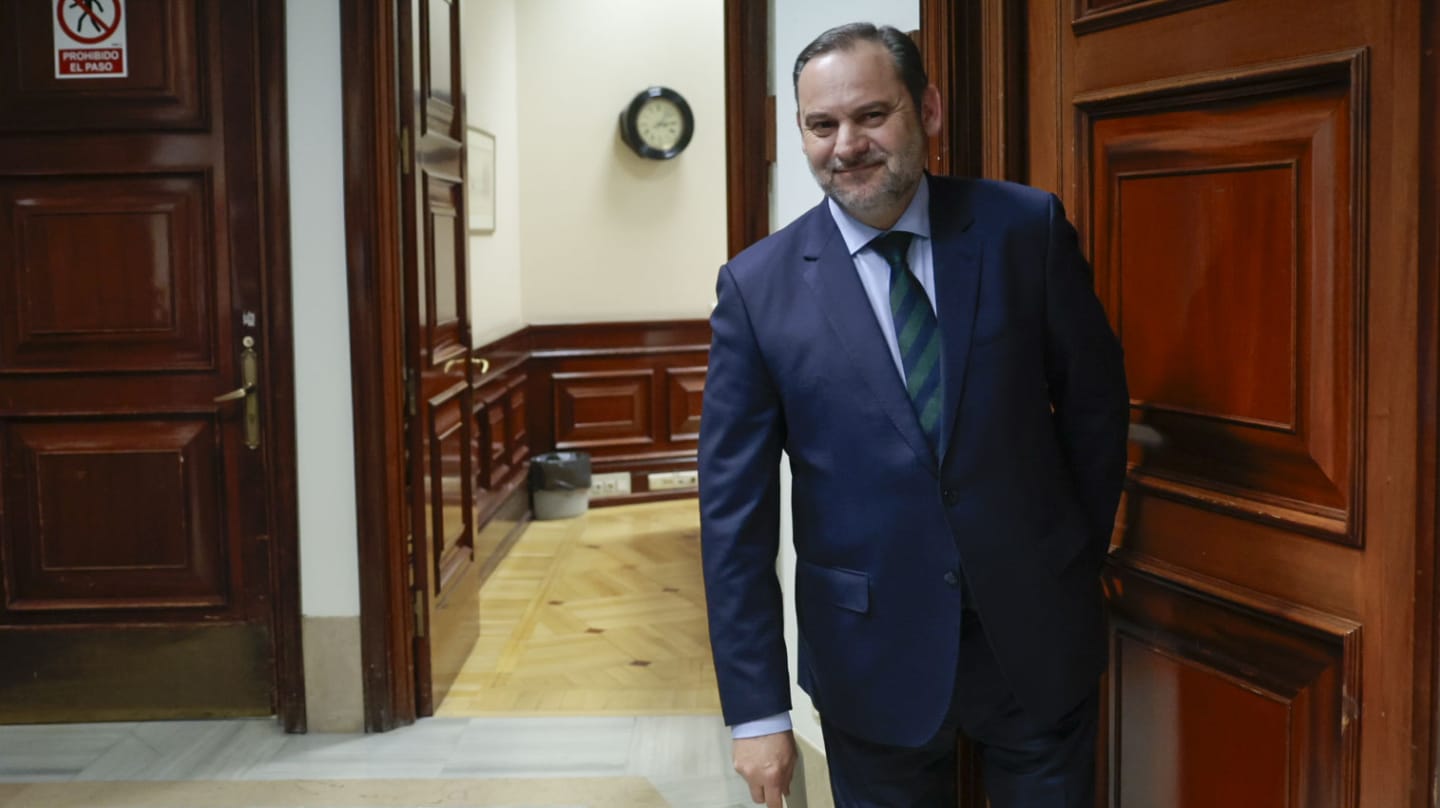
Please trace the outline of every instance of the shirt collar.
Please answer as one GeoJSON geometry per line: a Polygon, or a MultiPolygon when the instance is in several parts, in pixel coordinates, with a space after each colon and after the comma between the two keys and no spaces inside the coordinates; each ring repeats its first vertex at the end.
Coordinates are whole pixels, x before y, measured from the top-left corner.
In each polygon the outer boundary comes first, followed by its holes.
{"type": "MultiPolygon", "coordinates": [[[[926,239],[931,238],[928,180],[928,175],[924,175],[911,201],[891,231],[904,231],[926,239]]],[[[877,236],[884,232],[860,221],[849,214],[832,198],[827,198],[829,209],[852,257],[866,246],[877,236]]]]}

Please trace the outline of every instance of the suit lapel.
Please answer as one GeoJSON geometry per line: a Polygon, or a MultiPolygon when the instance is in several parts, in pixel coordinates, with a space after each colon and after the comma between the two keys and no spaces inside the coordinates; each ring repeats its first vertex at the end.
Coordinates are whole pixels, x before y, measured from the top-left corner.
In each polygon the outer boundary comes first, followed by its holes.
{"type": "Polygon", "coordinates": [[[803,272],[805,279],[816,293],[831,329],[850,357],[853,364],[901,435],[932,472],[936,472],[936,458],[914,412],[908,395],[896,369],[879,324],[855,269],[852,259],[826,205],[822,204],[811,212],[803,256],[806,263],[803,272]]]}
{"type": "Polygon", "coordinates": [[[981,268],[981,235],[972,228],[973,218],[960,195],[961,187],[954,183],[932,177],[930,181],[932,248],[935,276],[937,317],[942,340],[944,399],[942,434],[942,459],[950,452],[955,418],[962,398],[977,306],[981,268]]]}

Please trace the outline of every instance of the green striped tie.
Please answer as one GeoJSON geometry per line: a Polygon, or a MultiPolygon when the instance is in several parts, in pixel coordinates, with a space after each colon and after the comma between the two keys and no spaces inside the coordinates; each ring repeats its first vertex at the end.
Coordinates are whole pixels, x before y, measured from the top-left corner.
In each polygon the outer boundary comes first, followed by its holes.
{"type": "Polygon", "coordinates": [[[906,255],[912,238],[911,233],[894,231],[877,236],[869,245],[891,266],[889,297],[894,329],[903,365],[907,390],[921,426],[935,449],[939,448],[940,413],[942,406],[940,339],[936,317],[926,292],[909,267],[906,255]]]}

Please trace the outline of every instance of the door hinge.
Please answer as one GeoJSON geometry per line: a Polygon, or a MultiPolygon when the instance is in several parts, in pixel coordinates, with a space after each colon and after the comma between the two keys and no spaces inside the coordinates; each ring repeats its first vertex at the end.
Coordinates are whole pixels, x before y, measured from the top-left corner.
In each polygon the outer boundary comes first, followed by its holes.
{"type": "Polygon", "coordinates": [[[413,610],[414,608],[415,636],[423,639],[426,635],[424,613],[425,598],[423,590],[412,590],[414,597],[413,610]]]}
{"type": "Polygon", "coordinates": [[[407,368],[405,372],[405,410],[407,418],[413,418],[417,416],[418,412],[418,384],[417,375],[413,369],[407,368]]]}
{"type": "Polygon", "coordinates": [[[404,174],[408,175],[413,173],[413,155],[410,142],[410,130],[407,124],[401,128],[399,143],[400,154],[399,155],[399,163],[404,174]]]}
{"type": "Polygon", "coordinates": [[[406,541],[406,579],[407,585],[413,589],[415,586],[415,566],[413,534],[407,534],[406,541]]]}

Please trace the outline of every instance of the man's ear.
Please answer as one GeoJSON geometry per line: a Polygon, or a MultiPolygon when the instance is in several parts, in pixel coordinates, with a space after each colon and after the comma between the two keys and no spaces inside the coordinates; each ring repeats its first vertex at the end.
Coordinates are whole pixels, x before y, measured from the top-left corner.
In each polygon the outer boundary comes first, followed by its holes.
{"type": "Polygon", "coordinates": [[[942,119],[941,110],[941,99],[938,89],[934,84],[929,84],[922,95],[921,112],[921,119],[923,128],[927,136],[936,136],[940,132],[942,119]]]}

